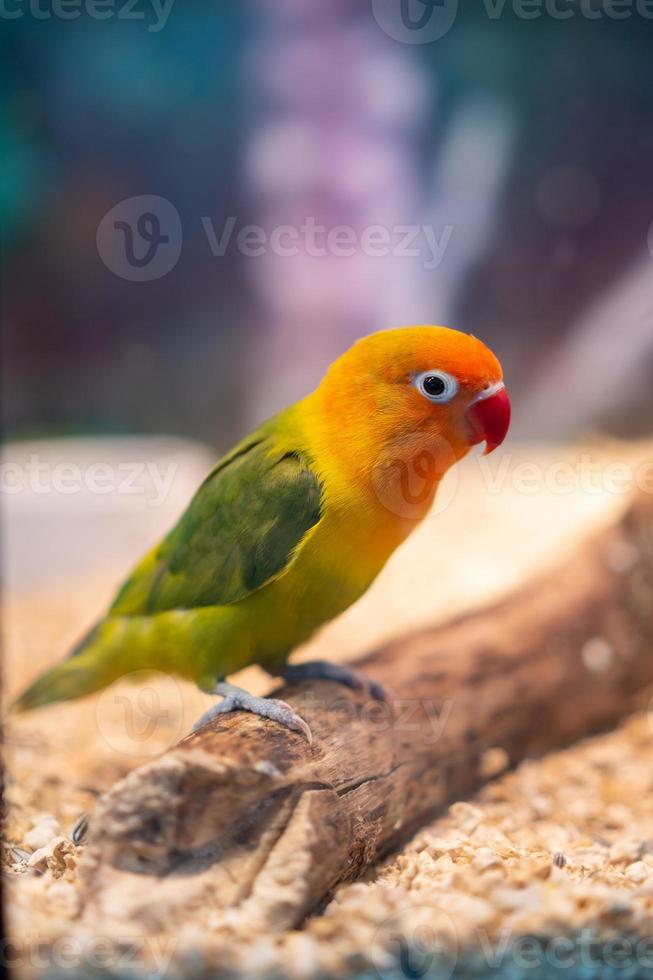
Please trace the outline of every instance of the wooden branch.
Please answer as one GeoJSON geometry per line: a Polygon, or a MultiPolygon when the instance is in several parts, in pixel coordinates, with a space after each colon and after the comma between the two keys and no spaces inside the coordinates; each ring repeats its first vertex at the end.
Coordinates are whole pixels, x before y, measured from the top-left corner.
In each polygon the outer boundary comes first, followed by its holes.
{"type": "Polygon", "coordinates": [[[328,682],[292,684],[279,691],[308,721],[314,733],[313,744],[275,724],[243,713],[226,716],[180,742],[172,751],[128,775],[99,802],[85,859],[87,910],[152,933],[190,919],[199,905],[225,911],[248,929],[280,930],[297,924],[338,882],[353,878],[438,809],[475,789],[488,776],[487,750],[499,749],[511,765],[531,754],[553,749],[611,724],[637,705],[643,688],[653,683],[653,495],[635,496],[617,522],[583,544],[555,570],[490,607],[445,626],[400,639],[362,658],[357,666],[395,691],[399,702],[394,716],[383,706],[328,682]]]}

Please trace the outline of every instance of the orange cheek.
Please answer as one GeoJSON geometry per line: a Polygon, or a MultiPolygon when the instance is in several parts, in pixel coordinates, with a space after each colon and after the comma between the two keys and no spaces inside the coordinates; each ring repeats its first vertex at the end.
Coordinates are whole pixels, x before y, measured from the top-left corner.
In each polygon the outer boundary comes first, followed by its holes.
{"type": "Polygon", "coordinates": [[[452,403],[444,405],[431,404],[427,406],[427,412],[415,413],[414,420],[424,434],[427,439],[436,439],[442,448],[442,455],[452,463],[456,461],[466,454],[470,447],[464,415],[461,407],[455,399],[452,403]]]}
{"type": "Polygon", "coordinates": [[[441,437],[448,438],[452,427],[450,415],[449,406],[430,402],[415,392],[415,398],[411,400],[405,413],[407,431],[416,434],[421,433],[428,436],[436,435],[441,437]]]}
{"type": "Polygon", "coordinates": [[[437,427],[441,424],[443,415],[442,406],[431,402],[413,389],[402,407],[404,415],[407,421],[407,425],[413,432],[427,427],[437,427]]]}

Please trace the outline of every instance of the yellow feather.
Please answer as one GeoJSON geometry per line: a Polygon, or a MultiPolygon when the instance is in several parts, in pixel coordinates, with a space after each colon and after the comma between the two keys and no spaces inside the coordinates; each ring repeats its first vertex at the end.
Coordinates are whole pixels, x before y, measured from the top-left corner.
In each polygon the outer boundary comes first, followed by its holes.
{"type": "Polygon", "coordinates": [[[319,626],[338,615],[366,591],[392,553],[427,513],[443,474],[470,449],[470,434],[464,411],[482,389],[501,380],[501,367],[492,352],[476,338],[440,327],[416,327],[382,332],[361,340],[332,365],[316,391],[272,420],[264,429],[274,452],[300,454],[317,476],[322,488],[321,518],[304,535],[284,569],[239,601],[230,604],[142,613],[157,570],[157,549],[146,555],[106,616],[72,656],[37,680],[17,701],[18,710],[95,691],[130,671],[150,668],[179,674],[209,688],[220,678],[254,662],[270,667],[280,663],[319,626]],[[418,374],[435,369],[451,373],[458,380],[460,391],[449,404],[433,405],[417,391],[411,380],[418,374]]]}

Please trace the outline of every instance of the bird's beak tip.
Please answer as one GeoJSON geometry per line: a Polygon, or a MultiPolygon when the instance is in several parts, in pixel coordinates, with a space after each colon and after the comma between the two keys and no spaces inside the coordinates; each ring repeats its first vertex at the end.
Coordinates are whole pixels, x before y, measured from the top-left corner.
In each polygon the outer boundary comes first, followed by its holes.
{"type": "Polygon", "coordinates": [[[472,445],[485,440],[485,447],[483,455],[488,455],[501,445],[505,439],[509,430],[511,415],[511,406],[509,397],[504,387],[501,383],[497,388],[482,394],[470,405],[467,411],[467,417],[472,430],[472,445]]]}

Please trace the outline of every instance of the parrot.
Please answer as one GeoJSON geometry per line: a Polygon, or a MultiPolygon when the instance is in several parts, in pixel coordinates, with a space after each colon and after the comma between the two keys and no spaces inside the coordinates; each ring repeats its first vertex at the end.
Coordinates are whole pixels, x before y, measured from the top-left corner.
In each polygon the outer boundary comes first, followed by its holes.
{"type": "Polygon", "coordinates": [[[365,690],[374,698],[386,698],[384,688],[347,667],[326,661],[288,663],[292,651],[364,594],[394,552],[428,513],[445,472],[482,441],[487,454],[503,443],[509,428],[511,410],[500,363],[494,353],[475,336],[442,326],[424,325],[381,330],[359,339],[329,367],[316,390],[263,423],[216,463],[171,531],[134,566],[105,614],[64,660],[42,674],[18,697],[13,709],[23,711],[95,692],[135,670],[158,670],[195,682],[204,692],[220,696],[195,727],[227,712],[246,710],[311,738],[310,728],[288,703],[269,697],[255,697],[227,678],[252,663],[284,679],[321,678],[365,690]]]}

